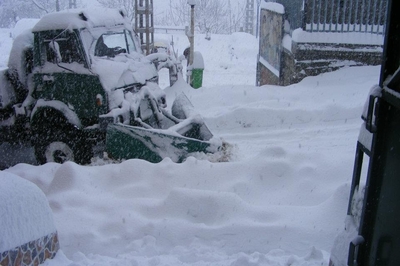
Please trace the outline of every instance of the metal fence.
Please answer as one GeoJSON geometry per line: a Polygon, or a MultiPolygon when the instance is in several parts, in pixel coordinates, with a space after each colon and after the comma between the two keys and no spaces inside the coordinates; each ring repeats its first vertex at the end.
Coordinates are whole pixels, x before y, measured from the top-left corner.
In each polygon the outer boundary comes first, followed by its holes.
{"type": "Polygon", "coordinates": [[[387,8],[388,0],[304,0],[304,5],[303,30],[311,32],[366,32],[378,34],[384,34],[385,29],[387,8]]]}

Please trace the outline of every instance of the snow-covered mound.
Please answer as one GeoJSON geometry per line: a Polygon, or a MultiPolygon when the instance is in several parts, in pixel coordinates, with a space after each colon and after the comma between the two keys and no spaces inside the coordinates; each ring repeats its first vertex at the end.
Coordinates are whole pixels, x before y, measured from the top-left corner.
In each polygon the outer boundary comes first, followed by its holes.
{"type": "Polygon", "coordinates": [[[24,32],[27,31],[31,31],[32,29],[39,20],[40,19],[35,19],[23,18],[19,20],[11,31],[11,37],[14,39],[19,35],[24,32]]]}
{"type": "Polygon", "coordinates": [[[9,57],[9,54],[11,50],[13,40],[11,36],[11,30],[9,29],[0,29],[0,51],[1,49],[0,56],[0,70],[3,69],[7,68],[8,61],[9,57]]]}

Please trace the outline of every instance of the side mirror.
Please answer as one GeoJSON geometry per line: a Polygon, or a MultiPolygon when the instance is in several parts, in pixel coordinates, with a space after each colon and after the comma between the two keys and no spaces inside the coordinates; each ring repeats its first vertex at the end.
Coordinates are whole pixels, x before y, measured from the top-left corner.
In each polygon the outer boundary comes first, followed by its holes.
{"type": "Polygon", "coordinates": [[[150,105],[150,100],[148,97],[144,97],[146,98],[141,99],[139,110],[140,110],[140,117],[142,121],[145,121],[149,119],[153,116],[153,111],[150,105]]]}
{"type": "Polygon", "coordinates": [[[62,57],[61,56],[59,44],[54,40],[52,40],[49,44],[49,48],[50,48],[53,54],[54,58],[54,63],[60,63],[62,61],[62,57]]]}

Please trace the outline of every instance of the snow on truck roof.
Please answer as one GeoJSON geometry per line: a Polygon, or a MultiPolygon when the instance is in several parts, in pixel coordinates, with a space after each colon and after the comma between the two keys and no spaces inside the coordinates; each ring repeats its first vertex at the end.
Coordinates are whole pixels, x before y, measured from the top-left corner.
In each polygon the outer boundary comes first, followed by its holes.
{"type": "Polygon", "coordinates": [[[129,23],[126,17],[122,11],[115,9],[92,8],[90,9],[74,9],[52,13],[46,15],[39,20],[32,30],[34,32],[62,29],[76,29],[96,27],[110,27],[118,25],[123,25],[129,23]]]}

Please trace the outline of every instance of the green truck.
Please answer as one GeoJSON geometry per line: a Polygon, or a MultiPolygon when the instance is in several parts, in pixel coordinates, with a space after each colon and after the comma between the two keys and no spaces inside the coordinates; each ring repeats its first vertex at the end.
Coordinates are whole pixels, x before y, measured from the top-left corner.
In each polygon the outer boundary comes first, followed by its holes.
{"type": "Polygon", "coordinates": [[[176,98],[171,109],[167,110],[166,95],[158,85],[158,74],[155,64],[174,68],[173,60],[164,54],[144,56],[137,36],[133,31],[130,22],[121,11],[113,10],[94,9],[81,11],[75,10],[48,14],[38,21],[31,30],[19,35],[14,41],[9,60],[8,68],[0,72],[0,143],[29,141],[34,148],[37,163],[73,161],[82,164],[89,163],[94,154],[106,152],[110,158],[121,159],[139,158],[157,163],[167,156],[176,162],[181,162],[189,155],[196,152],[215,153],[221,149],[221,144],[211,133],[200,116],[196,115],[188,99],[183,94],[176,98]]]}

